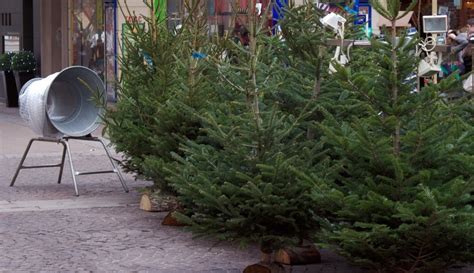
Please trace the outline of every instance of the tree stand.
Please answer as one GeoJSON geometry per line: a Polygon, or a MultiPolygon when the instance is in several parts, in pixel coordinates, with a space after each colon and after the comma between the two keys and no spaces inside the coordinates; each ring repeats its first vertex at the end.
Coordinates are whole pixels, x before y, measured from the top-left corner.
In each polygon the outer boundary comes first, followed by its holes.
{"type": "Polygon", "coordinates": [[[80,196],[79,195],[76,179],[76,176],[83,175],[97,174],[112,173],[116,173],[120,181],[125,192],[129,191],[127,186],[121,174],[102,139],[88,135],[83,137],[68,137],[56,138],[44,137],[32,138],[29,142],[12,180],[10,186],[13,186],[19,173],[21,169],[47,168],[54,167],[59,167],[58,185],[59,183],[60,185],[62,176],[65,159],[67,153],[73,180],[75,191],[76,196],[80,196]],[[110,161],[113,168],[112,170],[95,171],[87,172],[79,172],[75,171],[74,166],[72,161],[72,157],[68,141],[70,140],[79,140],[100,142],[105,150],[106,154],[110,161]],[[34,141],[61,143],[63,146],[63,151],[61,161],[59,164],[42,165],[28,166],[23,165],[23,164],[32,145],[34,141]]]}

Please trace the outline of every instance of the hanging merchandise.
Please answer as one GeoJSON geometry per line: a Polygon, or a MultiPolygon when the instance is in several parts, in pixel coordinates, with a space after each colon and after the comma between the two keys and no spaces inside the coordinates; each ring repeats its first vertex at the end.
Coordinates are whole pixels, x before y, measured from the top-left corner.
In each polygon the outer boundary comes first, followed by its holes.
{"type": "MultiPolygon", "coordinates": [[[[349,62],[349,58],[345,55],[343,51],[344,45],[344,26],[346,19],[338,14],[334,13],[331,13],[319,20],[325,26],[330,28],[336,33],[336,37],[340,37],[341,45],[336,48],[334,57],[331,60],[329,67],[329,72],[332,73],[337,72],[333,65],[334,61],[340,65],[345,66],[349,62]]],[[[349,53],[349,46],[348,51],[349,53]]]]}
{"type": "Polygon", "coordinates": [[[418,44],[417,52],[417,56],[425,51],[426,57],[421,60],[418,66],[418,77],[429,77],[438,73],[442,70],[441,69],[436,52],[433,51],[436,45],[436,41],[430,36],[423,41],[418,44]]]}
{"type": "Polygon", "coordinates": [[[349,63],[349,58],[346,56],[341,48],[343,47],[341,46],[337,46],[335,52],[334,57],[332,58],[330,62],[329,69],[330,74],[331,74],[337,71],[336,70],[333,65],[334,62],[338,63],[339,65],[344,66],[349,63]]]}

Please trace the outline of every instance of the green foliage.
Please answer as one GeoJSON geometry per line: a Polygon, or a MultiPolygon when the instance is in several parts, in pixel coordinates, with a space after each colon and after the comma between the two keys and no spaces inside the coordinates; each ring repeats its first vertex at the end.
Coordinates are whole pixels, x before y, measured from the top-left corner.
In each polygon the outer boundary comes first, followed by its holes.
{"type": "MultiPolygon", "coordinates": [[[[472,207],[474,187],[474,146],[471,141],[474,136],[473,107],[472,101],[449,104],[442,100],[440,94],[449,88],[455,80],[451,76],[437,85],[430,85],[415,93],[416,79],[409,79],[417,66],[417,59],[412,54],[416,40],[406,45],[401,42],[393,42],[394,36],[387,34],[388,44],[373,40],[372,47],[353,56],[351,67],[341,68],[335,76],[340,89],[351,94],[352,99],[357,101],[361,111],[358,115],[336,116],[330,111],[325,111],[326,118],[320,123],[319,128],[323,134],[322,139],[331,151],[332,163],[335,168],[339,168],[338,176],[329,186],[334,189],[329,192],[324,203],[328,204],[325,213],[333,224],[332,230],[319,234],[318,238],[324,238],[342,254],[357,264],[382,272],[442,272],[455,263],[474,262],[474,211],[472,207]],[[364,59],[374,54],[378,56],[370,63],[364,59]]],[[[396,1],[389,1],[387,14],[394,18],[396,1]]]]}
{"type": "Polygon", "coordinates": [[[234,125],[222,124],[223,113],[216,113],[215,119],[209,119],[215,123],[204,127],[215,145],[200,145],[190,141],[183,149],[186,157],[177,157],[181,162],[171,172],[171,180],[180,194],[180,200],[186,209],[179,219],[184,222],[191,224],[191,229],[199,235],[214,236],[220,239],[235,241],[245,244],[251,242],[258,242],[262,249],[273,249],[286,245],[296,244],[303,239],[309,239],[311,232],[318,228],[319,222],[316,210],[313,205],[314,200],[311,194],[314,184],[298,178],[297,174],[305,173],[305,167],[311,168],[320,155],[314,147],[304,147],[301,143],[301,136],[288,138],[290,123],[285,117],[275,120],[269,117],[270,113],[262,113],[262,128],[257,132],[250,122],[254,116],[242,112],[239,123],[232,115],[234,125]],[[262,144],[262,137],[265,137],[265,147],[258,153],[258,146],[262,144]]]}
{"type": "MultiPolygon", "coordinates": [[[[286,86],[280,89],[276,98],[286,111],[292,112],[293,110],[300,111],[309,100],[314,105],[322,106],[337,117],[343,118],[354,115],[359,115],[362,110],[359,101],[353,99],[354,95],[334,80],[340,75],[329,74],[329,64],[336,48],[327,46],[328,39],[333,39],[335,34],[322,26],[320,20],[325,14],[312,3],[307,4],[290,9],[285,12],[285,17],[281,23],[286,50],[281,55],[287,65],[287,70],[293,73],[287,73],[293,77],[285,80],[286,86]]],[[[324,119],[322,111],[315,111],[308,119],[308,138],[314,138],[319,134],[309,123],[324,119]]],[[[345,36],[354,36],[357,32],[357,27],[347,25],[345,36]]]]}
{"type": "Polygon", "coordinates": [[[11,66],[12,57],[16,54],[13,52],[7,52],[3,54],[0,54],[0,71],[9,71],[12,69],[11,66]]]}
{"type": "Polygon", "coordinates": [[[204,61],[193,57],[193,53],[204,51],[206,46],[203,42],[207,40],[205,26],[202,22],[202,18],[196,17],[198,6],[188,6],[189,10],[195,11],[184,19],[182,30],[168,30],[165,24],[161,21],[145,17],[145,28],[136,22],[128,23],[128,29],[134,30],[128,33],[123,45],[126,51],[121,60],[122,77],[119,89],[119,96],[116,109],[107,111],[104,119],[107,125],[107,131],[117,150],[124,153],[126,159],[123,165],[127,171],[133,172],[146,178],[154,181],[156,187],[165,192],[175,193],[164,178],[162,169],[173,160],[171,156],[172,151],[179,153],[178,146],[184,138],[194,139],[198,137],[200,124],[194,113],[207,103],[207,99],[212,93],[205,86],[206,82],[198,79],[209,70],[204,61]]]}
{"type": "Polygon", "coordinates": [[[11,59],[11,69],[15,71],[26,72],[34,72],[36,69],[36,61],[33,53],[29,51],[20,51],[16,53],[15,53],[11,59]]]}
{"type": "Polygon", "coordinates": [[[229,40],[221,42],[227,52],[232,52],[230,59],[217,58],[208,60],[217,67],[217,76],[212,79],[216,94],[204,113],[199,115],[206,141],[189,140],[181,147],[182,155],[174,154],[178,164],[169,170],[169,181],[175,186],[184,209],[178,216],[180,221],[188,223],[196,234],[203,236],[212,236],[245,244],[256,241],[264,252],[270,252],[282,246],[296,244],[311,237],[311,233],[318,229],[322,221],[314,204],[318,195],[314,193],[319,183],[304,177],[310,176],[317,179],[325,167],[326,151],[305,136],[309,125],[308,121],[314,110],[311,103],[314,75],[303,74],[294,64],[288,48],[278,37],[268,36],[262,22],[251,16],[248,24],[250,42],[248,48],[229,40]],[[298,84],[297,78],[309,84],[309,88],[300,90],[292,85],[298,84]],[[298,92],[291,96],[291,89],[298,92]]]}
{"type": "MultiPolygon", "coordinates": [[[[176,216],[199,236],[211,236],[244,244],[257,242],[266,253],[311,238],[331,245],[355,263],[382,272],[438,272],[456,263],[473,262],[474,234],[473,192],[474,188],[474,129],[472,100],[447,103],[438,95],[451,88],[455,78],[447,78],[437,85],[426,86],[421,92],[414,92],[415,80],[410,77],[417,67],[417,58],[411,55],[416,39],[407,44],[388,37],[388,43],[372,40],[372,47],[355,50],[349,67],[336,66],[337,73],[327,73],[331,51],[325,45],[329,35],[319,22],[321,12],[311,4],[288,10],[282,23],[283,37],[269,36],[264,23],[251,14],[248,19],[249,45],[243,46],[229,37],[209,39],[200,1],[186,1],[189,12],[180,30],[167,30],[162,22],[147,18],[145,28],[131,22],[129,38],[125,40],[126,52],[121,60],[122,70],[119,101],[115,110],[108,110],[105,117],[108,132],[118,151],[125,153],[125,169],[153,180],[160,189],[178,195],[183,210],[176,216]]],[[[396,20],[400,3],[396,0],[388,0],[386,9],[380,5],[374,4],[379,13],[396,20]]]]}

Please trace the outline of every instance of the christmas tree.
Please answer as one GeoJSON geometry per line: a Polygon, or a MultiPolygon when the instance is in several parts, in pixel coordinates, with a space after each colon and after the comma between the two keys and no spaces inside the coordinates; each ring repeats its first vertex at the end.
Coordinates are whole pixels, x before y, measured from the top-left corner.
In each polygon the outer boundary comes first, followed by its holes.
{"type": "MultiPolygon", "coordinates": [[[[122,76],[116,109],[108,110],[104,119],[107,125],[107,131],[117,150],[124,153],[125,159],[123,165],[127,171],[133,172],[153,181],[158,189],[170,193],[175,193],[164,178],[163,167],[172,161],[171,152],[177,152],[181,139],[193,139],[198,138],[200,123],[194,114],[207,103],[207,98],[212,95],[205,86],[207,81],[201,80],[208,69],[201,53],[207,45],[206,17],[202,12],[203,0],[190,0],[184,2],[189,13],[182,19],[181,28],[168,29],[166,21],[158,17],[144,17],[145,25],[135,21],[127,23],[128,33],[123,46],[125,51],[121,61],[122,76]]],[[[160,9],[161,7],[150,7],[150,9],[160,9]]],[[[130,13],[127,8],[124,12],[130,13]]],[[[209,49],[207,54],[212,54],[209,49]]]]}
{"type": "Polygon", "coordinates": [[[454,263],[474,262],[474,211],[472,207],[474,184],[474,159],[472,101],[461,103],[448,103],[439,95],[452,85],[455,79],[448,78],[436,85],[429,85],[418,92],[414,92],[416,77],[411,77],[417,66],[417,58],[413,55],[416,38],[410,42],[402,35],[398,37],[394,22],[404,14],[399,14],[400,0],[388,0],[385,8],[377,1],[372,1],[372,7],[380,14],[392,22],[385,43],[372,39],[370,48],[362,55],[353,55],[351,68],[339,67],[336,77],[341,88],[350,93],[361,107],[358,115],[336,118],[329,110],[319,127],[323,134],[322,139],[331,151],[332,165],[339,168],[339,176],[331,183],[333,190],[326,196],[325,213],[333,224],[333,229],[317,238],[325,238],[342,254],[357,264],[382,272],[442,272],[454,263]],[[368,63],[357,58],[370,58],[378,55],[374,62],[368,63]]]}
{"type": "MultiPolygon", "coordinates": [[[[263,252],[269,254],[283,246],[300,244],[319,228],[320,220],[314,202],[316,182],[298,178],[309,169],[317,176],[325,167],[324,161],[325,155],[320,146],[307,139],[306,121],[313,111],[311,107],[312,85],[286,100],[282,99],[290,94],[288,88],[302,78],[301,71],[290,66],[288,59],[288,48],[279,36],[270,36],[265,22],[266,14],[258,16],[255,11],[255,0],[248,2],[248,18],[246,27],[248,31],[248,45],[229,40],[225,43],[229,58],[208,59],[218,70],[214,89],[217,94],[209,108],[200,115],[206,142],[189,140],[182,147],[183,154],[174,154],[179,163],[169,170],[169,180],[178,192],[184,211],[176,216],[180,221],[190,224],[190,228],[199,235],[246,243],[257,242],[263,252]],[[288,107],[295,104],[296,108],[288,107]]],[[[314,81],[314,74],[309,77],[314,81]]]]}

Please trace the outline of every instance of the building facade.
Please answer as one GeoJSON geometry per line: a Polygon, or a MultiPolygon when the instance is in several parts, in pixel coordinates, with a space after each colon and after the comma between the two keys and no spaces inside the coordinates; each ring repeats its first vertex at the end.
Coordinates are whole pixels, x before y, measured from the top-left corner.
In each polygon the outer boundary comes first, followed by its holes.
{"type": "MultiPolygon", "coordinates": [[[[170,27],[179,25],[181,16],[185,13],[183,0],[24,0],[18,1],[0,0],[0,23],[1,52],[23,50],[33,51],[37,59],[40,76],[44,77],[68,66],[79,65],[88,67],[96,71],[106,84],[109,99],[115,99],[115,85],[119,70],[117,57],[121,55],[122,41],[127,32],[127,21],[136,21],[144,24],[144,16],[153,16],[150,12],[149,5],[158,6],[160,11],[156,16],[168,16],[168,23],[170,27]]],[[[211,33],[222,33],[231,29],[230,20],[232,12],[231,0],[210,0],[206,1],[211,33]]],[[[248,0],[236,1],[239,9],[245,10],[248,0]]],[[[269,0],[261,0],[262,4],[266,5],[269,0]]]]}
{"type": "MultiPolygon", "coordinates": [[[[115,85],[119,69],[117,57],[121,55],[121,48],[122,40],[128,31],[126,21],[144,22],[143,16],[153,16],[146,5],[154,5],[160,7],[156,16],[167,16],[169,26],[176,26],[184,12],[183,0],[20,0],[16,1],[6,0],[0,0],[0,52],[23,49],[33,51],[38,61],[40,73],[43,77],[72,65],[80,65],[88,67],[96,71],[106,82],[109,100],[115,98],[115,85]],[[127,5],[131,14],[121,8],[127,5]]],[[[466,24],[467,19],[474,18],[474,0],[421,0],[420,4],[414,12],[410,22],[416,27],[420,20],[415,16],[432,14],[435,9],[447,13],[450,20],[450,27],[456,29],[460,28],[466,24]]],[[[241,13],[245,14],[248,0],[207,0],[206,5],[210,33],[217,33],[221,35],[227,31],[232,31],[235,25],[231,25],[232,3],[235,3],[241,13]]],[[[376,13],[372,10],[368,1],[360,0],[359,15],[362,23],[370,24],[375,30],[380,23],[376,13]]],[[[245,25],[245,16],[238,16],[237,24],[245,25]]],[[[256,0],[264,6],[270,1],[287,1],[285,0],[256,0]]],[[[310,0],[294,0],[295,4],[302,4],[310,0]]],[[[401,0],[406,6],[410,1],[401,0]]],[[[329,2],[342,2],[338,0],[330,0],[329,2]]]]}
{"type": "Polygon", "coordinates": [[[37,26],[39,18],[38,13],[33,13],[34,9],[33,5],[36,4],[33,0],[28,0],[10,1],[0,0],[0,52],[11,51],[15,51],[21,49],[25,49],[31,51],[40,50],[34,47],[35,41],[37,44],[39,40],[39,36],[36,31],[39,30],[34,26],[37,26]]]}

